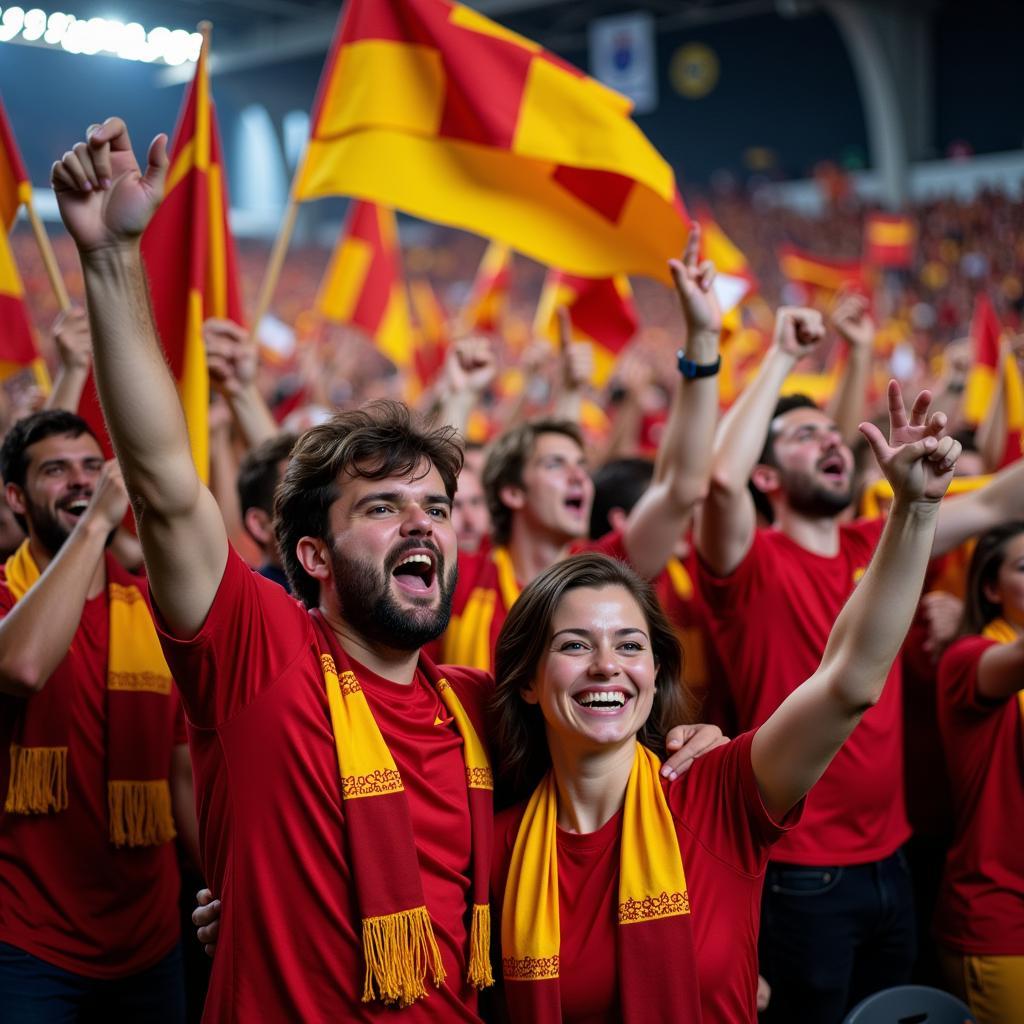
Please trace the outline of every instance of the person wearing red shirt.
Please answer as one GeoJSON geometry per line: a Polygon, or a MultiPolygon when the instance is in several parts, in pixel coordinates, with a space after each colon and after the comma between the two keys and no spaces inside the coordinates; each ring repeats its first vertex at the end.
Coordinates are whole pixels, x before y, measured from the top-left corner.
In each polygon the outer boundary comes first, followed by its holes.
{"type": "MultiPolygon", "coordinates": [[[[802,395],[777,401],[780,387],[796,365],[826,334],[820,313],[783,307],[777,314],[774,340],[753,382],[730,408],[718,431],[710,488],[697,533],[701,586],[712,612],[713,632],[741,729],[757,728],[783,703],[820,660],[834,619],[857,588],[883,528],[879,521],[839,521],[852,499],[852,453],[832,418],[802,395]],[[758,530],[751,484],[773,527],[758,530]]],[[[915,943],[911,885],[901,847],[910,834],[904,810],[899,662],[879,703],[870,710],[809,797],[801,823],[774,848],[766,879],[762,925],[762,971],[772,988],[768,1020],[831,1024],[870,992],[909,981],[915,943]]],[[[984,488],[945,501],[939,513],[934,552],[939,555],[1009,517],[1024,499],[1024,469],[1003,470],[984,488]]],[[[944,428],[945,414],[926,416],[927,394],[895,422],[895,441],[916,440],[944,428]]],[[[843,329],[870,347],[873,330],[863,309],[853,309],[843,329]]],[[[890,384],[890,411],[902,400],[890,384]]]]}
{"type": "Polygon", "coordinates": [[[13,1024],[91,1019],[91,1014],[143,1022],[183,1022],[185,1002],[178,914],[179,877],[174,826],[195,847],[190,765],[179,701],[159,648],[141,583],[107,554],[107,546],[127,509],[127,497],[116,462],[105,465],[100,447],[85,422],[68,411],[39,412],[14,424],[0,449],[0,464],[8,503],[27,530],[28,538],[7,561],[0,579],[0,786],[4,798],[0,829],[0,1018],[13,1024]],[[117,796],[130,790],[140,800],[154,827],[140,828],[117,796]],[[148,631],[147,658],[131,667],[124,659],[148,631]]]}
{"type": "MultiPolygon", "coordinates": [[[[695,487],[706,488],[706,478],[689,468],[694,425],[717,410],[718,345],[722,319],[713,292],[714,266],[709,262],[698,263],[699,229],[692,229],[683,260],[670,263],[686,326],[685,346],[679,353],[680,379],[659,449],[651,486],[629,514],[620,532],[595,543],[586,541],[594,492],[580,428],[569,419],[554,418],[531,421],[509,429],[495,440],[485,462],[482,479],[491,518],[492,545],[476,554],[462,553],[451,622],[442,641],[443,661],[493,670],[493,650],[499,630],[522,587],[544,569],[575,550],[600,550],[626,559],[646,578],[661,573],[688,521],[695,487]]],[[[464,361],[482,364],[493,359],[477,341],[465,345],[464,361]]],[[[459,375],[468,388],[475,379],[488,380],[472,367],[459,375]]],[[[462,421],[468,415],[464,401],[461,416],[448,411],[448,421],[462,421]]],[[[562,335],[569,335],[563,316],[562,335]]],[[[449,409],[459,404],[449,399],[449,409]]]]}
{"type": "Polygon", "coordinates": [[[951,480],[960,445],[949,437],[887,443],[875,426],[864,430],[897,496],[875,558],[859,588],[837,619],[819,668],[759,728],[702,757],[685,777],[668,782],[657,773],[664,714],[673,721],[682,700],[680,647],[650,588],[625,565],[601,555],[577,555],[548,569],[525,588],[499,636],[495,704],[496,764],[532,797],[497,817],[492,889],[502,912],[501,940],[505,999],[512,1022],[672,1021],[739,1024],[756,1020],[757,932],[761,882],[770,848],[800,816],[795,809],[880,694],[916,607],[934,533],[939,500],[951,480]]]}
{"type": "Polygon", "coordinates": [[[947,859],[933,926],[950,988],[967,1002],[979,1024],[1004,1024],[1021,1020],[1024,1012],[1024,853],[1017,825],[1024,817],[1024,582],[1024,521],[1014,520],[980,537],[970,564],[960,638],[949,647],[940,662],[937,699],[939,724],[951,786],[955,831],[947,859]]]}
{"type": "Polygon", "coordinates": [[[493,825],[490,770],[483,741],[481,703],[492,687],[489,676],[456,668],[439,671],[420,648],[442,632],[449,616],[458,550],[450,514],[462,454],[451,428],[419,429],[404,406],[386,401],[338,416],[304,434],[295,446],[275,501],[275,529],[288,578],[301,604],[247,568],[229,546],[221,513],[193,464],[180,403],[152,324],[138,242],[163,193],[168,164],[165,135],[156,137],[140,174],[123,121],[111,117],[53,166],[52,179],[62,217],[79,250],[94,329],[96,376],[107,420],[135,507],[166,655],[179,676],[194,756],[204,866],[225,907],[206,1011],[209,1020],[381,1020],[400,1010],[406,1022],[477,1020],[477,990],[489,984],[487,887],[493,825]]]}

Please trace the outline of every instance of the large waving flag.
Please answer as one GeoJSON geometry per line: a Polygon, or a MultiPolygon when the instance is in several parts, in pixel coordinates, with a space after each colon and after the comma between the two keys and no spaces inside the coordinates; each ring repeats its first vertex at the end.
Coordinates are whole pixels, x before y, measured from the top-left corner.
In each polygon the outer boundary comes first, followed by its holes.
{"type": "Polygon", "coordinates": [[[409,282],[409,293],[417,325],[413,364],[420,388],[425,388],[430,385],[443,365],[450,339],[447,313],[432,286],[426,279],[417,279],[409,282]]]}
{"type": "Polygon", "coordinates": [[[393,211],[373,203],[356,200],[352,202],[335,251],[321,284],[316,303],[317,312],[330,321],[359,328],[372,338],[381,352],[401,370],[409,368],[413,355],[412,330],[402,276],[396,219],[393,211]]]}
{"type": "Polygon", "coordinates": [[[533,43],[464,6],[444,0],[349,0],[325,68],[311,121],[311,139],[292,191],[296,202],[344,193],[398,207],[418,216],[466,229],[504,242],[528,256],[578,274],[600,277],[622,272],[647,274],[670,282],[666,261],[683,251],[688,223],[671,168],[631,119],[629,101],[533,43]]]}
{"type": "Polygon", "coordinates": [[[45,369],[40,359],[24,299],[24,289],[12,253],[8,236],[21,204],[31,200],[31,185],[3,107],[0,102],[0,380],[29,368],[34,371],[41,384],[47,381],[45,369]]]}
{"type": "Polygon", "coordinates": [[[856,291],[866,295],[870,294],[864,276],[862,264],[858,261],[840,261],[825,259],[811,254],[792,245],[784,245],[779,249],[778,256],[780,268],[784,276],[799,289],[801,303],[823,308],[831,306],[839,293],[845,291],[856,291]]]}
{"type": "Polygon", "coordinates": [[[593,346],[594,366],[591,383],[599,388],[605,385],[612,374],[617,358],[636,333],[638,322],[628,279],[623,274],[610,278],[584,278],[551,269],[546,278],[537,309],[534,325],[535,335],[558,341],[557,308],[564,307],[568,310],[573,332],[573,340],[590,342],[593,346]]]}
{"type": "Polygon", "coordinates": [[[491,242],[487,248],[482,259],[469,297],[461,317],[462,328],[469,331],[500,332],[503,324],[508,304],[511,275],[511,252],[508,246],[501,243],[491,242]]]}
{"type": "MultiPolygon", "coordinates": [[[[142,252],[149,280],[155,321],[168,363],[176,380],[188,428],[193,458],[200,477],[207,480],[209,465],[208,415],[209,385],[201,328],[204,320],[213,316],[243,322],[234,246],[228,223],[228,196],[218,129],[210,92],[208,72],[209,38],[204,43],[191,85],[187,90],[170,149],[170,163],[164,198],[142,238],[142,252]]],[[[94,386],[89,384],[83,397],[81,414],[102,432],[103,428],[94,386]]]]}

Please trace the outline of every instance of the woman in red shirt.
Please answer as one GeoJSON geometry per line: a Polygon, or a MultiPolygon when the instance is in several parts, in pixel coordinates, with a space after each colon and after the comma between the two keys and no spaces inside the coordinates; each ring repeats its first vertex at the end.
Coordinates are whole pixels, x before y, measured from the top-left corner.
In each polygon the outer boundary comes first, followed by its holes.
{"type": "Polygon", "coordinates": [[[496,658],[497,770],[533,796],[497,817],[491,895],[500,912],[505,1002],[512,1022],[749,1022],[755,1020],[756,948],[761,882],[770,847],[799,816],[798,805],[880,692],[914,613],[930,552],[939,500],[947,488],[960,446],[925,427],[926,400],[914,409],[920,440],[891,448],[874,427],[864,429],[897,496],[871,565],[834,625],[820,668],[759,729],[705,755],[681,778],[662,777],[659,757],[666,728],[685,714],[678,644],[649,587],[621,563],[597,554],[575,556],[548,569],[522,592],[500,634],[496,658]]]}
{"type": "Polygon", "coordinates": [[[1024,1019],[1024,847],[1019,834],[1024,815],[1024,520],[994,528],[980,538],[970,564],[961,636],[948,649],[939,664],[937,714],[949,774],[955,826],[954,840],[949,850],[935,918],[935,931],[949,984],[968,1004],[980,1024],[1020,1024],[1024,1019]]]}

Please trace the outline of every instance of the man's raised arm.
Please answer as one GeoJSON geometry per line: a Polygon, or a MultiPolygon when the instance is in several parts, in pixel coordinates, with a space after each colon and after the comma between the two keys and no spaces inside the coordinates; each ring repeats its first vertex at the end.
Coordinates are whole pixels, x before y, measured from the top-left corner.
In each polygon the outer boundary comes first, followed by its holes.
{"type": "Polygon", "coordinates": [[[79,142],[52,166],[51,179],[64,224],[79,248],[93,339],[95,376],[108,428],[137,518],[154,599],[173,631],[187,637],[199,631],[211,605],[225,567],[228,548],[226,533],[216,502],[200,481],[191,457],[187,430],[177,391],[156,336],[140,249],[140,238],[162,197],[168,164],[166,136],[160,135],[150,144],[145,172],[140,173],[124,123],[116,117],[90,129],[87,141],[79,142]]]}
{"type": "Polygon", "coordinates": [[[716,575],[727,576],[735,570],[748,552],[753,541],[756,522],[753,500],[748,490],[748,482],[765,444],[781,386],[798,361],[818,344],[825,334],[821,314],[809,309],[782,307],[777,312],[773,341],[754,379],[723,417],[716,434],[710,485],[697,536],[697,547],[706,564],[716,575]]]}
{"type": "Polygon", "coordinates": [[[712,288],[716,268],[709,260],[698,264],[699,228],[694,225],[682,260],[672,260],[670,266],[686,324],[686,345],[680,352],[680,375],[663,435],[659,444],[652,483],[629,514],[622,540],[634,569],[650,579],[661,573],[686,529],[695,510],[707,492],[712,442],[718,411],[719,338],[721,330],[721,315],[712,288]]]}

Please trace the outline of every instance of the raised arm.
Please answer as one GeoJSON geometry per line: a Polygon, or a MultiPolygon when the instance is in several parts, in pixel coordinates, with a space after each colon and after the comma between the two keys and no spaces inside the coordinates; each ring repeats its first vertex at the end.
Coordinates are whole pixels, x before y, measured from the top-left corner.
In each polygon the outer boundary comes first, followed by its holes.
{"type": "Polygon", "coordinates": [[[59,359],[59,368],[50,393],[44,407],[48,409],[59,409],[77,413],[91,366],[92,356],[88,319],[86,311],[77,306],[59,313],[52,326],[51,331],[59,359]]]}
{"type": "Polygon", "coordinates": [[[943,413],[928,417],[930,395],[924,391],[917,399],[908,422],[899,386],[894,381],[889,384],[890,436],[888,443],[873,424],[862,424],[861,431],[870,443],[881,468],[892,485],[895,497],[879,545],[865,574],[834,624],[818,671],[790,695],[756,733],[751,750],[754,772],[769,812],[780,818],[813,787],[867,710],[879,701],[891,665],[911,624],[922,588],[938,516],[939,502],[951,479],[961,446],[949,436],[939,437],[945,420],[943,413]],[[917,440],[900,441],[903,427],[920,428],[924,433],[917,440]]]}
{"type": "Polygon", "coordinates": [[[184,415],[154,328],[139,240],[161,199],[168,163],[165,135],[160,135],[150,144],[145,172],[140,174],[124,122],[112,117],[100,126],[92,126],[87,141],[78,143],[52,167],[51,178],[64,224],[79,248],[93,340],[96,381],[109,430],[137,518],[154,599],[173,631],[183,636],[195,634],[204,622],[223,574],[229,546],[217,503],[201,483],[192,460],[184,415]]]}
{"type": "Polygon", "coordinates": [[[492,384],[497,374],[497,361],[491,342],[485,336],[471,336],[454,343],[450,348],[445,361],[442,386],[443,390],[439,422],[452,427],[465,439],[471,415],[488,387],[492,384]]]}
{"type": "MultiPolygon", "coordinates": [[[[25,697],[41,691],[54,671],[66,655],[79,625],[86,600],[97,570],[102,562],[107,539],[124,517],[129,505],[118,465],[112,460],[103,467],[89,504],[65,542],[37,581],[0,622],[0,692],[25,697]]],[[[24,514],[26,495],[10,483],[7,487],[7,499],[13,511],[24,514]]]]}
{"type": "Polygon", "coordinates": [[[680,374],[663,435],[659,443],[651,485],[631,511],[624,530],[623,542],[632,564],[642,574],[651,579],[661,572],[689,523],[692,514],[707,493],[713,439],[718,413],[719,338],[721,330],[721,315],[712,288],[715,271],[709,260],[698,264],[699,228],[693,227],[683,259],[670,263],[686,326],[685,348],[681,351],[680,374]]]}
{"type": "Polygon", "coordinates": [[[252,448],[277,435],[281,431],[256,384],[259,362],[258,344],[244,328],[230,320],[211,318],[203,323],[202,331],[211,385],[223,396],[247,446],[252,448]]]}
{"type": "Polygon", "coordinates": [[[748,487],[748,482],[766,441],[781,386],[798,361],[810,352],[824,337],[825,329],[821,314],[809,309],[784,307],[777,312],[773,341],[754,379],[723,417],[715,439],[709,490],[697,535],[698,551],[712,572],[720,576],[730,575],[745,557],[753,541],[756,524],[755,509],[748,487]]]}
{"type": "Polygon", "coordinates": [[[852,445],[857,437],[859,424],[864,415],[866,394],[871,370],[875,332],[875,325],[870,315],[868,299],[858,294],[849,294],[840,301],[829,319],[847,348],[847,360],[844,372],[828,411],[836,424],[845,444],[852,445]]]}
{"type": "Polygon", "coordinates": [[[943,501],[938,518],[933,554],[940,555],[960,546],[963,542],[1010,519],[1019,518],[1024,507],[1024,459],[1019,459],[999,472],[982,488],[943,501]]]}
{"type": "Polygon", "coordinates": [[[979,694],[990,700],[1004,700],[1013,696],[1024,689],[1024,636],[1010,643],[998,645],[988,648],[982,653],[977,670],[977,683],[979,694]]]}
{"type": "Polygon", "coordinates": [[[585,396],[593,375],[594,363],[593,346],[588,342],[574,341],[569,311],[564,307],[559,307],[557,314],[558,334],[559,338],[558,351],[559,379],[552,407],[552,416],[557,419],[581,424],[585,396]]]}

